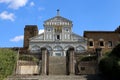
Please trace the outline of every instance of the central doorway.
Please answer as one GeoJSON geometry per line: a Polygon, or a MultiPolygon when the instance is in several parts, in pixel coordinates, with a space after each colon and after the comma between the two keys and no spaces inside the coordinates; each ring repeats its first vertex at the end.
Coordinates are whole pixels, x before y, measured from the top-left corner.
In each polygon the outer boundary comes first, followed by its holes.
{"type": "Polygon", "coordinates": [[[53,49],[53,52],[51,56],[49,56],[49,75],[65,75],[66,73],[66,56],[64,56],[64,51],[62,47],[58,45],[59,46],[55,46],[53,49]]]}
{"type": "Polygon", "coordinates": [[[62,53],[55,53],[55,56],[62,56],[62,53]]]}
{"type": "Polygon", "coordinates": [[[56,46],[53,48],[53,52],[52,56],[64,56],[63,49],[61,46],[56,46]]]}
{"type": "Polygon", "coordinates": [[[64,55],[62,51],[54,51],[52,56],[59,56],[57,57],[61,56],[65,56],[64,55]]]}

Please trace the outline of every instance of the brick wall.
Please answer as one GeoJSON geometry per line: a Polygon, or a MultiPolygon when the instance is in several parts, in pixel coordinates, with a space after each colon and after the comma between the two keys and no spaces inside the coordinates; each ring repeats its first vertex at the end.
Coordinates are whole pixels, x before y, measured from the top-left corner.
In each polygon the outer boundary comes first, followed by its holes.
{"type": "Polygon", "coordinates": [[[88,42],[87,47],[88,45],[88,49],[89,51],[93,51],[97,48],[100,48],[100,46],[102,49],[103,52],[106,52],[111,50],[119,43],[120,39],[120,34],[116,32],[112,31],[85,31],[84,33],[84,37],[87,38],[88,42]],[[104,47],[103,45],[102,47],[100,45],[100,41],[101,39],[104,43],[104,47]],[[109,45],[109,41],[113,42],[112,43],[112,46],[111,47],[107,46],[109,45]],[[89,41],[93,41],[93,46],[90,46],[89,41]]]}
{"type": "Polygon", "coordinates": [[[86,61],[82,62],[79,62],[78,67],[78,74],[86,75],[87,74],[96,74],[97,72],[97,65],[96,61],[86,61]]]}
{"type": "Polygon", "coordinates": [[[33,37],[38,35],[38,30],[37,25],[26,25],[24,29],[24,48],[28,48],[29,46],[29,38],[33,37]]]}

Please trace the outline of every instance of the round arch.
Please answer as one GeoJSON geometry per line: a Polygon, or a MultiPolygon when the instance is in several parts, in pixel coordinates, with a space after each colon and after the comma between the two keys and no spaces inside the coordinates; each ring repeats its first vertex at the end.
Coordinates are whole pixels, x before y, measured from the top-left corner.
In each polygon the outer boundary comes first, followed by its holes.
{"type": "Polygon", "coordinates": [[[58,51],[62,51],[64,49],[60,46],[55,46],[53,49],[53,50],[58,51]]]}
{"type": "Polygon", "coordinates": [[[71,47],[72,47],[74,46],[69,46],[71,45],[67,46],[63,49],[66,51],[71,47]]]}
{"type": "Polygon", "coordinates": [[[46,46],[46,47],[48,51],[52,51],[52,48],[50,46],[46,46]]]}
{"type": "Polygon", "coordinates": [[[52,54],[52,48],[49,46],[45,46],[45,47],[48,51],[49,52],[49,56],[53,55],[52,54]]]}
{"type": "Polygon", "coordinates": [[[55,46],[53,49],[53,55],[51,56],[63,56],[64,55],[63,50],[64,49],[60,46],[55,46]]]}
{"type": "Polygon", "coordinates": [[[30,50],[31,53],[39,53],[40,51],[40,46],[36,45],[32,46],[32,48],[30,50]]]}

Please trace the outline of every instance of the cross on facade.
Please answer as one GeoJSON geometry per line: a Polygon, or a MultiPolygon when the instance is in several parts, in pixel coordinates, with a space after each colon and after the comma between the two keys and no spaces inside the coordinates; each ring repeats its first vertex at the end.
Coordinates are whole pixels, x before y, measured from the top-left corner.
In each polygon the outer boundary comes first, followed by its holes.
{"type": "Polygon", "coordinates": [[[59,11],[61,10],[57,9],[57,16],[60,16],[60,12],[59,11]]]}

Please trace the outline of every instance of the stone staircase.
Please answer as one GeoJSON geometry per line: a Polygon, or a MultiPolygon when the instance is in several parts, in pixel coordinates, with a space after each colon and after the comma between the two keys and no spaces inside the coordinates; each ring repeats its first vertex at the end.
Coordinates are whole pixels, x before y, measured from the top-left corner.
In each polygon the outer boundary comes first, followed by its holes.
{"type": "Polygon", "coordinates": [[[50,56],[49,59],[49,75],[66,75],[66,57],[64,56],[50,56]]]}
{"type": "Polygon", "coordinates": [[[63,75],[57,76],[59,75],[53,76],[45,76],[41,75],[37,76],[24,76],[20,75],[22,76],[12,76],[7,79],[8,80],[106,80],[104,79],[103,79],[97,75],[88,75],[90,76],[86,75],[80,75],[78,76],[74,75],[70,75],[66,76],[68,75],[63,75]]]}
{"type": "Polygon", "coordinates": [[[15,77],[10,77],[6,80],[88,80],[84,77],[86,76],[25,76],[27,77],[23,76],[18,76],[20,77],[17,76],[13,76],[15,77]]]}

